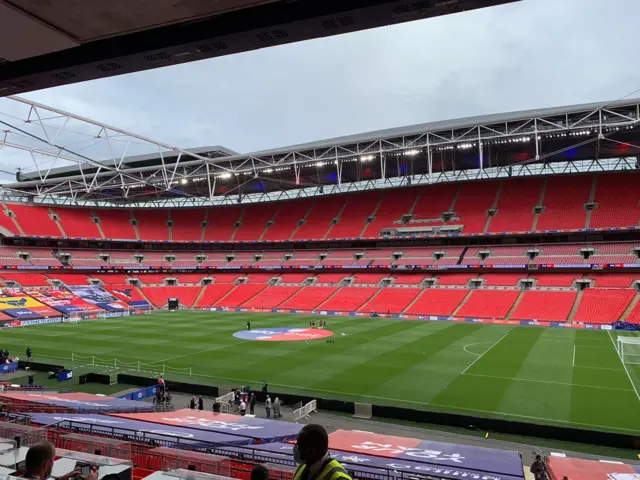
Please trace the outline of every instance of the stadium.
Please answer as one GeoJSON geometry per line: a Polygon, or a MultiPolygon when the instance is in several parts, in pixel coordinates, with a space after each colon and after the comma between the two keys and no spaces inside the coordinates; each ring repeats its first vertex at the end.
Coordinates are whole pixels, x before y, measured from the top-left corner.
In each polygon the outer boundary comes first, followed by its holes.
{"type": "MultiPolygon", "coordinates": [[[[190,479],[182,469],[246,480],[254,463],[266,463],[278,478],[293,479],[292,445],[302,422],[336,422],[328,445],[354,478],[527,478],[531,454],[519,446],[551,442],[551,450],[581,450],[625,458],[626,463],[602,461],[591,455],[552,454],[543,447],[531,447],[546,458],[545,478],[599,478],[640,472],[633,459],[640,435],[640,382],[640,98],[442,120],[244,154],[219,145],[186,149],[12,94],[0,99],[0,148],[5,159],[25,164],[0,185],[0,323],[3,347],[22,358],[4,366],[0,442],[50,440],[68,456],[101,452],[91,460],[101,465],[117,460],[133,479],[160,473],[190,479]],[[250,386],[262,404],[268,391],[288,408],[280,421],[249,416],[193,411],[142,401],[156,395],[160,375],[176,395],[202,395],[225,403],[240,386],[250,386]],[[457,433],[445,441],[421,427],[457,433]],[[21,357],[27,348],[34,349],[34,362],[21,357]],[[399,433],[398,423],[416,429],[399,433]],[[490,443],[502,434],[505,443],[490,443]]],[[[93,77],[85,70],[69,82],[93,77]]]]}

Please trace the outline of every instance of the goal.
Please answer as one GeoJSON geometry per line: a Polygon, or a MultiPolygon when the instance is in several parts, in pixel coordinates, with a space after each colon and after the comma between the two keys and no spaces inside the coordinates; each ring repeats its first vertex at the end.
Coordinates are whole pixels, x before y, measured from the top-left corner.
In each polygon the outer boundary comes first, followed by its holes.
{"type": "Polygon", "coordinates": [[[616,348],[617,352],[624,364],[640,364],[640,337],[630,336],[617,336],[616,348]]]}

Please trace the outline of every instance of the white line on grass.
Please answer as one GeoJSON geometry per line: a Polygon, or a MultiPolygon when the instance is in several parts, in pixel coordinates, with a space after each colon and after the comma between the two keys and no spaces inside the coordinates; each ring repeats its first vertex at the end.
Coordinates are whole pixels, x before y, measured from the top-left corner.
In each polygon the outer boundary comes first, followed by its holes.
{"type": "MultiPolygon", "coordinates": [[[[304,392],[305,391],[320,393],[328,393],[351,397],[352,398],[386,400],[396,404],[401,403],[435,407],[451,410],[458,410],[476,412],[489,414],[495,416],[504,416],[530,419],[574,425],[637,433],[640,433],[640,430],[615,427],[603,425],[577,422],[541,417],[496,411],[484,410],[460,407],[456,406],[414,401],[403,399],[369,395],[356,395],[350,392],[327,390],[273,383],[269,383],[270,386],[278,387],[282,387],[304,392]]],[[[195,374],[193,376],[223,380],[227,380],[237,382],[248,382],[259,383],[255,380],[240,379],[224,377],[195,374]]]]}
{"type": "Polygon", "coordinates": [[[467,353],[477,356],[481,356],[482,355],[468,350],[467,351],[467,347],[469,347],[475,345],[491,343],[490,341],[486,342],[479,342],[468,344],[463,347],[463,350],[467,353]]]}
{"type": "Polygon", "coordinates": [[[521,381],[539,383],[559,385],[580,387],[602,389],[607,390],[624,391],[631,392],[634,390],[612,387],[600,386],[592,385],[578,384],[567,382],[550,381],[546,380],[531,379],[516,377],[509,377],[489,375],[466,373],[465,376],[469,376],[487,378],[501,379],[513,381],[521,381]]]}
{"type": "Polygon", "coordinates": [[[238,345],[242,342],[236,342],[238,343],[229,344],[208,349],[183,355],[172,357],[147,364],[150,365],[171,361],[182,358],[194,355],[202,354],[213,351],[225,348],[232,346],[238,345]]]}
{"type": "Polygon", "coordinates": [[[511,331],[512,330],[510,330],[498,340],[489,347],[485,352],[480,355],[469,365],[461,372],[461,375],[466,373],[472,366],[482,358],[508,335],[511,331]]]}
{"type": "Polygon", "coordinates": [[[638,400],[640,403],[640,395],[634,381],[633,380],[629,372],[627,367],[622,358],[617,350],[616,344],[611,334],[611,331],[608,330],[607,333],[609,334],[609,338],[610,338],[617,355],[621,362],[626,373],[635,393],[638,400]]]}

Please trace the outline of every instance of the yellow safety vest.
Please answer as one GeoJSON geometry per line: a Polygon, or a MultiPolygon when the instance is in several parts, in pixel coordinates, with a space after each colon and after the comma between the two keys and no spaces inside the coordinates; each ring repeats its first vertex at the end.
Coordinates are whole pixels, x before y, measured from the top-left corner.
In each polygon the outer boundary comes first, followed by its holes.
{"type": "MultiPolygon", "coordinates": [[[[352,480],[348,473],[344,468],[337,460],[331,459],[324,467],[318,476],[314,480],[352,480]]],[[[298,467],[293,480],[300,480],[302,477],[307,467],[306,463],[298,467]]]]}

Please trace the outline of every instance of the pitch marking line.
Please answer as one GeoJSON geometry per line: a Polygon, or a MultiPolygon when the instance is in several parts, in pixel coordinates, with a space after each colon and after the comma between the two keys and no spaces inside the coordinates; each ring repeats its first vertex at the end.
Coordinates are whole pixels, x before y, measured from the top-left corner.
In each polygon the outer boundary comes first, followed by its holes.
{"type": "Polygon", "coordinates": [[[236,342],[236,343],[224,345],[200,351],[172,357],[154,362],[147,365],[153,365],[158,363],[162,363],[175,360],[181,358],[187,357],[189,356],[202,354],[213,351],[226,348],[232,346],[238,345],[244,342],[236,342]]]}
{"type": "Polygon", "coordinates": [[[476,356],[480,356],[482,355],[468,350],[467,351],[467,347],[470,347],[474,345],[478,345],[482,344],[493,343],[489,341],[486,342],[479,342],[468,344],[463,347],[463,350],[467,353],[476,356]]]}
{"type": "Polygon", "coordinates": [[[622,364],[625,371],[632,386],[638,400],[640,403],[640,394],[631,376],[627,367],[622,358],[617,350],[617,347],[615,342],[611,334],[611,331],[608,330],[607,332],[612,343],[615,351],[622,364]]]}
{"type": "Polygon", "coordinates": [[[491,350],[503,340],[511,331],[512,330],[510,330],[498,340],[489,347],[485,352],[480,355],[469,365],[461,372],[461,375],[463,375],[477,362],[481,359],[491,350]]]}
{"type": "Polygon", "coordinates": [[[576,351],[576,346],[574,343],[573,350],[572,367],[575,367],[576,351]]]}
{"type": "MultiPolygon", "coordinates": [[[[497,411],[493,411],[460,407],[456,406],[414,401],[403,399],[369,395],[362,395],[358,396],[348,392],[319,389],[295,386],[283,384],[270,383],[270,386],[283,387],[299,391],[308,391],[320,393],[327,393],[359,398],[364,399],[374,399],[390,401],[395,404],[402,403],[442,408],[450,410],[458,410],[482,413],[493,415],[540,420],[548,422],[553,422],[565,424],[599,428],[611,430],[639,433],[640,430],[623,428],[604,425],[576,422],[564,420],[533,416],[497,411]]],[[[224,377],[195,374],[193,376],[238,382],[250,382],[257,383],[258,381],[254,380],[240,379],[224,377]]]]}
{"type": "Polygon", "coordinates": [[[465,376],[469,376],[487,378],[501,379],[513,381],[521,381],[539,383],[559,385],[580,387],[601,389],[608,390],[621,391],[632,392],[633,390],[629,389],[610,387],[591,385],[579,384],[564,382],[553,381],[533,379],[524,378],[516,377],[508,377],[488,375],[467,373],[465,376]]]}

